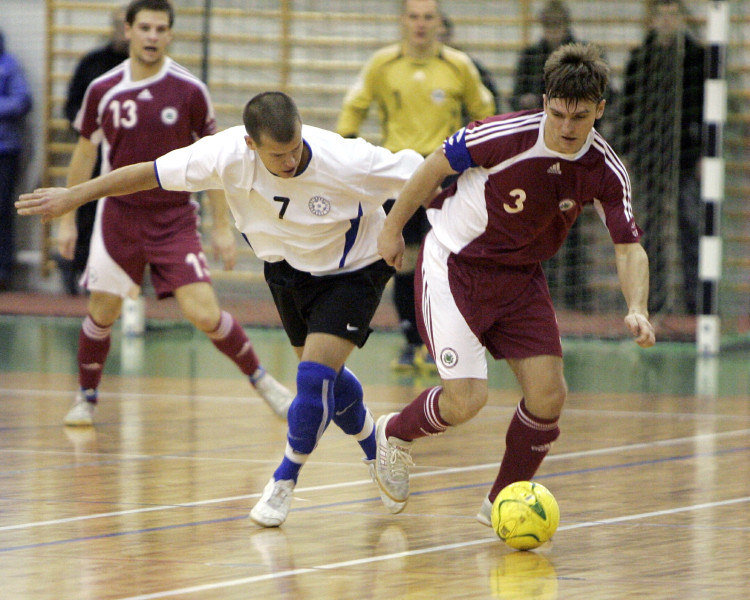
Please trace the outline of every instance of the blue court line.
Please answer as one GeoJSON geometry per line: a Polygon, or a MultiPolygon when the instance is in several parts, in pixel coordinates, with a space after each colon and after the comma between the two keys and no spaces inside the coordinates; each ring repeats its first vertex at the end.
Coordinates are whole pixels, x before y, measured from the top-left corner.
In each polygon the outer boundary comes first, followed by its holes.
{"type": "MultiPolygon", "coordinates": [[[[0,553],[59,545],[63,544],[141,534],[242,520],[249,518],[246,513],[241,516],[229,517],[142,529],[60,540],[4,548],[0,547],[0,553]]],[[[719,456],[750,451],[750,445],[737,448],[733,448],[717,451],[630,462],[606,466],[572,470],[536,476],[534,480],[576,475],[595,472],[603,472],[626,468],[631,468],[664,463],[681,461],[704,457],[719,456]]],[[[289,513],[295,513],[316,510],[322,510],[349,505],[376,502],[380,501],[380,497],[346,501],[293,509],[289,513]]],[[[418,492],[413,492],[410,496],[418,496],[484,487],[492,482],[483,483],[446,487],[418,492]]]]}

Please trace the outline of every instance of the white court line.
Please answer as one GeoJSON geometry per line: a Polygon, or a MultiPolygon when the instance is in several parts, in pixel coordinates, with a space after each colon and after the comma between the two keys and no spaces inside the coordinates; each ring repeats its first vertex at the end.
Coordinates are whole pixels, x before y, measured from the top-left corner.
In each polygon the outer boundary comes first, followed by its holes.
{"type": "MultiPolygon", "coordinates": [[[[51,520],[5,526],[0,527],[0,532],[83,521],[92,519],[116,517],[133,514],[202,506],[259,498],[261,493],[259,493],[211,499],[186,503],[142,508],[51,520]]],[[[639,443],[606,448],[566,453],[548,456],[544,462],[551,462],[589,456],[596,456],[642,449],[671,446],[694,442],[705,439],[717,439],[746,436],[750,433],[749,429],[713,434],[703,434],[673,439],[639,443]]],[[[455,473],[465,473],[488,469],[498,469],[499,462],[476,465],[438,469],[411,474],[410,479],[429,477],[455,473]]],[[[295,496],[306,492],[338,489],[363,485],[371,485],[371,479],[356,480],[322,485],[295,488],[295,496]]]]}
{"type": "MultiPolygon", "coordinates": [[[[499,542],[497,536],[492,536],[485,538],[464,542],[430,547],[412,551],[408,551],[341,562],[318,565],[314,567],[289,570],[257,576],[222,581],[216,583],[170,590],[148,594],[122,598],[118,600],[150,600],[225,588],[316,572],[322,570],[332,570],[425,554],[464,548],[483,544],[499,542]]],[[[581,523],[560,527],[558,531],[572,530],[580,528],[614,524],[691,511],[713,508],[735,504],[750,502],[750,496],[726,500],[681,507],[581,523]]]]}

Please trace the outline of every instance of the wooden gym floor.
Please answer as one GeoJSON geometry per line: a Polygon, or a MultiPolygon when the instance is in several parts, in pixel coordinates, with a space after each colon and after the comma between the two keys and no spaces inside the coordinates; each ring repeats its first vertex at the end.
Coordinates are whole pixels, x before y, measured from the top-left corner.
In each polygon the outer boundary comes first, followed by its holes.
{"type": "MultiPolygon", "coordinates": [[[[536,477],[554,493],[561,507],[561,523],[553,542],[534,552],[513,552],[473,519],[499,465],[507,425],[520,395],[504,362],[490,367],[491,400],[476,420],[443,436],[416,443],[411,499],[403,514],[387,514],[362,462],[359,446],[332,425],[302,472],[289,517],[280,529],[265,530],[254,525],[247,515],[283,454],[286,428],[261,402],[233,366],[188,325],[152,321],[144,338],[122,338],[116,330],[102,386],[96,428],[65,428],[60,422],[73,397],[79,318],[1,316],[0,333],[0,597],[13,600],[280,599],[505,599],[510,600],[747,599],[750,589],[750,352],[738,350],[711,360],[696,360],[692,344],[665,343],[645,352],[629,342],[564,342],[570,397],[561,422],[562,435],[536,477]]],[[[364,383],[367,403],[376,416],[398,409],[434,380],[428,376],[398,375],[388,369],[401,341],[395,332],[377,332],[349,363],[364,383]]],[[[268,369],[290,386],[294,384],[295,358],[277,328],[247,329],[268,369]]]]}

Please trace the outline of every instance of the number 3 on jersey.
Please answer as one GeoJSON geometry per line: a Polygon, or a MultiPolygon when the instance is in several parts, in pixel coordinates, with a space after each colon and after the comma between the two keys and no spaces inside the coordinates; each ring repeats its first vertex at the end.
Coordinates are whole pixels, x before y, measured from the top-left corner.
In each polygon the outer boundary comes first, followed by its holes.
{"type": "Polygon", "coordinates": [[[115,100],[109,103],[108,107],[111,113],[115,127],[131,129],[137,124],[137,104],[135,100],[129,99],[122,102],[115,100]]]}
{"type": "Polygon", "coordinates": [[[507,203],[503,203],[504,210],[508,213],[513,214],[517,213],[522,211],[524,207],[524,203],[526,199],[526,194],[524,190],[516,188],[516,189],[511,190],[510,195],[515,201],[513,205],[507,203]]]}

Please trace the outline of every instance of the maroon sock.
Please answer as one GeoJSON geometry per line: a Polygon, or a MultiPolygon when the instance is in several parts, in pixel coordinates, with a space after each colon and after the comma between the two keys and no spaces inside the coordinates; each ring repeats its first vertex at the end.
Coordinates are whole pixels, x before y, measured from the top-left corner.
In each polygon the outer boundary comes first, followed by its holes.
{"type": "Polygon", "coordinates": [[[499,492],[510,483],[532,479],[549,450],[552,442],[557,439],[560,433],[558,425],[558,419],[548,420],[537,418],[529,413],[522,398],[506,433],[506,449],[497,478],[489,494],[489,500],[493,501],[499,492]]]}
{"type": "Polygon", "coordinates": [[[258,369],[260,362],[247,335],[233,316],[226,311],[222,311],[219,323],[215,330],[207,334],[216,348],[231,359],[240,369],[246,375],[250,376],[258,369]]]}
{"type": "Polygon", "coordinates": [[[104,327],[97,324],[90,315],[87,315],[83,322],[79,335],[79,339],[77,359],[79,372],[79,383],[82,389],[97,389],[100,383],[103,368],[109,352],[111,339],[110,335],[111,326],[104,327]]]}
{"type": "Polygon", "coordinates": [[[439,386],[424,390],[421,394],[408,405],[395,417],[391,418],[386,427],[386,436],[393,436],[404,441],[409,441],[431,435],[436,435],[445,431],[449,425],[440,417],[438,401],[443,388],[439,386]]]}

